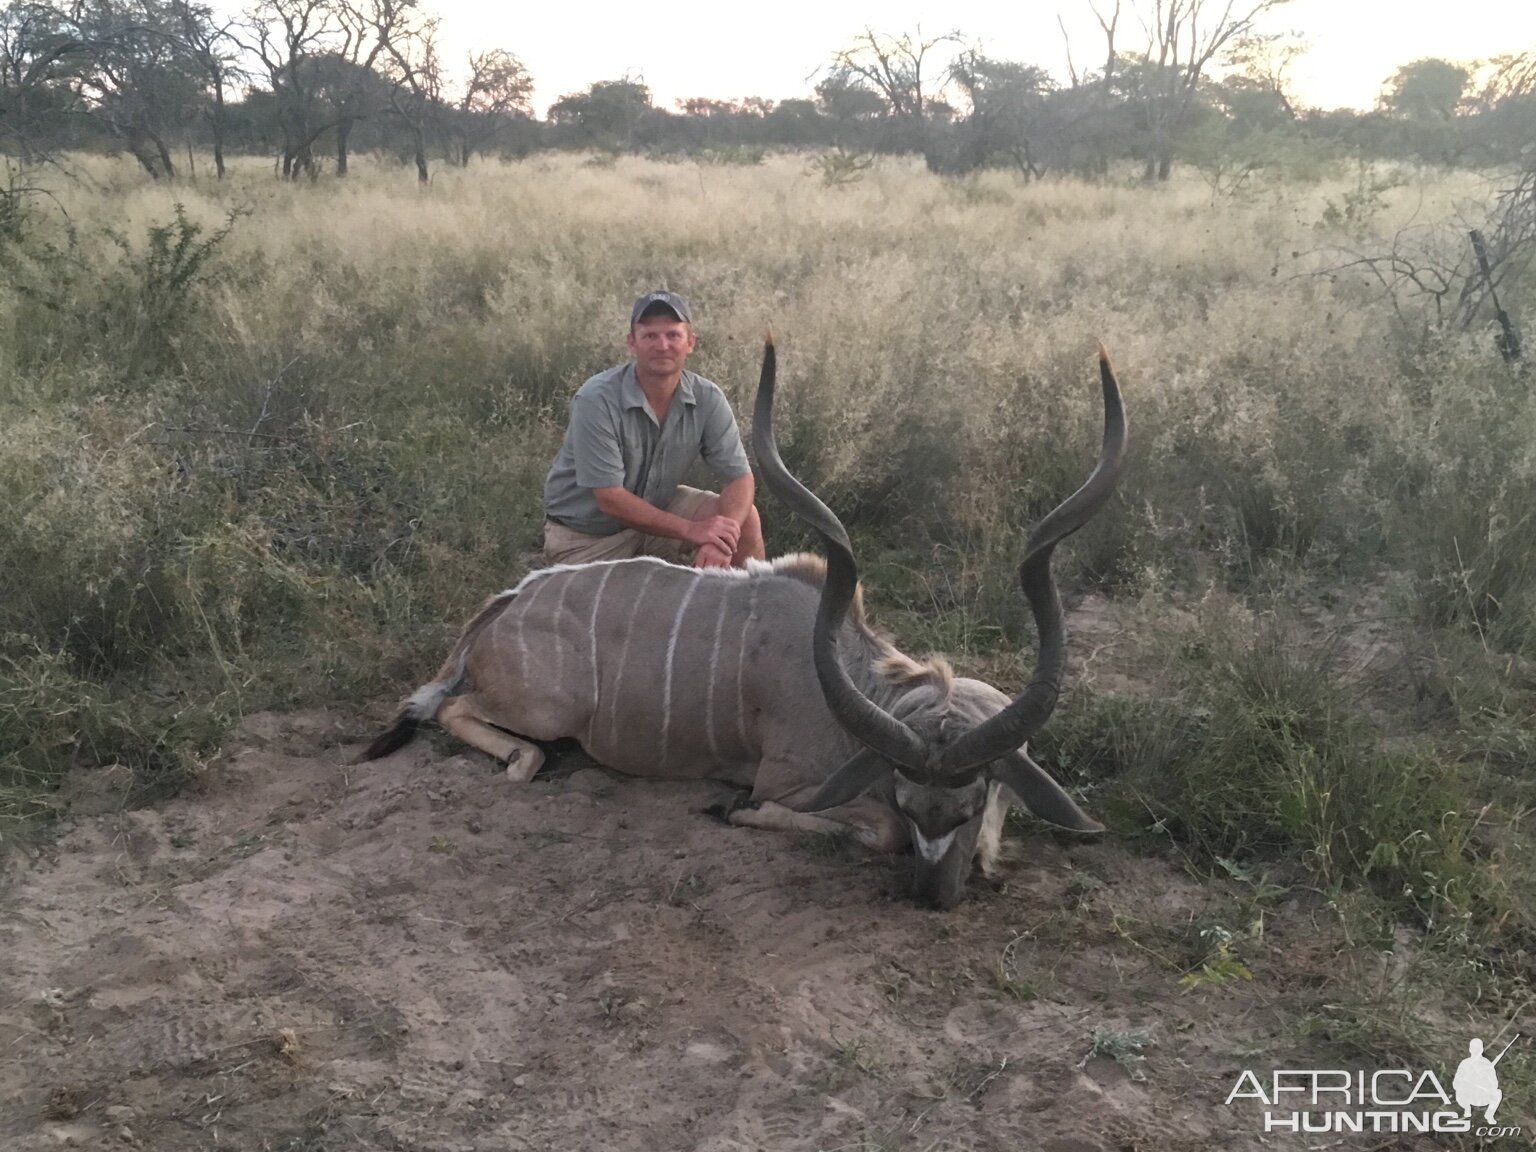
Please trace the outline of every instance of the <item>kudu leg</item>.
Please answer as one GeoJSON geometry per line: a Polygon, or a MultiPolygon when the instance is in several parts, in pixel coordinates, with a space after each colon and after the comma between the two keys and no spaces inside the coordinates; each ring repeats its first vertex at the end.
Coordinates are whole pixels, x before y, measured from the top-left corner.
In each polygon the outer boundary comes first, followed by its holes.
{"type": "Polygon", "coordinates": [[[798,812],[774,801],[764,801],[735,808],[727,816],[728,822],[734,825],[781,831],[803,832],[829,835],[850,832],[866,847],[878,852],[895,852],[905,846],[905,838],[897,827],[887,826],[887,822],[877,821],[872,824],[857,820],[838,820],[822,815],[798,812]]]}
{"type": "Polygon", "coordinates": [[[988,796],[976,847],[975,862],[981,874],[989,879],[994,877],[1001,854],[1001,842],[1006,815],[1013,798],[1012,792],[996,781],[989,784],[988,796]]]}
{"type": "Polygon", "coordinates": [[[749,805],[738,807],[728,813],[727,821],[734,825],[770,830],[805,832],[823,834],[835,834],[845,830],[847,825],[823,816],[796,812],[769,800],[753,806],[749,805]]]}
{"type": "Polygon", "coordinates": [[[476,715],[465,697],[454,697],[445,702],[436,715],[437,722],[447,731],[461,740],[507,764],[506,775],[512,783],[530,782],[544,762],[544,753],[538,746],[518,738],[486,722],[476,715]]]}

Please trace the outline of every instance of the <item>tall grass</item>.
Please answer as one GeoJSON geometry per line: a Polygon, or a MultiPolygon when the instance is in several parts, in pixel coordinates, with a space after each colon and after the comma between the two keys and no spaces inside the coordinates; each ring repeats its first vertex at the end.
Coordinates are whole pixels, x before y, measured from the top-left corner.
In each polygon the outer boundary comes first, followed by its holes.
{"type": "MultiPolygon", "coordinates": [[[[263,163],[237,163],[224,184],[148,185],[123,164],[96,159],[0,244],[0,602],[0,778],[36,792],[71,765],[119,761],[170,780],[193,770],[229,718],[253,707],[386,699],[432,664],[456,625],[486,593],[516,580],[537,557],[541,482],[577,383],[622,357],[623,317],[635,293],[662,284],[692,297],[702,341],[693,366],[721,383],[744,415],[766,325],[780,341],[785,458],[848,520],[871,566],[874,604],[910,608],[921,632],[945,639],[944,619],[963,619],[961,659],[1029,643],[1013,569],[1029,523],[1082,481],[1100,436],[1093,342],[1103,339],[1121,370],[1134,448],[1115,504],[1061,555],[1064,584],[1179,599],[1215,583],[1240,595],[1285,572],[1343,588],[1394,568],[1416,580],[1419,629],[1473,637],[1490,650],[1530,653],[1533,413],[1481,337],[1405,339],[1400,315],[1361,280],[1327,269],[1330,211],[1355,178],[1271,185],[1214,206],[1203,182],[1154,189],[1063,181],[1023,185],[1004,173],[943,182],[910,163],[885,159],[852,183],[829,187],[795,157],[750,166],[542,157],[441,172],[425,191],[395,168],[359,163],[348,180],[284,186],[263,163]]],[[[1322,759],[1304,762],[1283,715],[1206,752],[1290,764],[1295,797],[1241,822],[1258,844],[1313,824],[1320,875],[1380,872],[1399,828],[1345,829],[1336,797],[1406,767],[1363,755],[1374,738],[1347,723],[1324,734],[1322,759]]],[[[1375,199],[1365,227],[1449,214],[1474,187],[1462,178],[1421,172],[1375,199]]],[[[770,545],[796,545],[804,534],[768,503],[770,545]]]]}

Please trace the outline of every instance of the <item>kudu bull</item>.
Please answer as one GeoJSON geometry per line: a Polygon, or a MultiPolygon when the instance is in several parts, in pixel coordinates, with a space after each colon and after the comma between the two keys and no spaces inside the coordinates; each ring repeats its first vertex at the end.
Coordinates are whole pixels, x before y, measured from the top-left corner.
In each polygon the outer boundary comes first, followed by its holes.
{"type": "Polygon", "coordinates": [[[397,719],[360,757],[373,760],[403,746],[426,718],[508,764],[509,777],[527,782],[544,760],[534,741],[573,737],[601,764],[636,777],[710,778],[750,787],[750,799],[726,815],[736,825],[821,832],[848,829],[875,851],[915,850],[911,893],[919,902],[947,908],[959,903],[973,858],[986,875],[995,867],[1010,793],[1049,822],[1084,833],[1102,830],[1028,755],[1026,744],[1054,709],[1065,666],[1064,613],[1048,566],[1055,546],[1093,517],[1115,488],[1127,437],[1116,378],[1101,348],[1099,358],[1105,420],[1100,458],[1087,483],[1035,526],[1018,573],[1040,637],[1033,678],[1013,701],[987,683],[955,676],[944,660],[913,661],[865,621],[852,549],[837,517],[784,468],[771,425],[777,361],[771,340],[765,348],[752,437],[765,483],[823,537],[828,559],[798,554],[742,571],[690,569],[646,558],[541,569],[487,602],[466,628],[435,679],[414,692],[397,719]]]}

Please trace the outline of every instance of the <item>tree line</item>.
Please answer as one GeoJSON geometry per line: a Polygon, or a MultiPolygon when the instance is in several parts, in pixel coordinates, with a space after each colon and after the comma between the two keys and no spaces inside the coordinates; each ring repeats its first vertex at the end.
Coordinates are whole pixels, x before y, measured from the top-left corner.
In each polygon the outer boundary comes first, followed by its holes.
{"type": "Polygon", "coordinates": [[[221,179],[229,152],[269,155],[283,179],[315,177],[323,166],[343,177],[356,150],[393,152],[427,182],[433,161],[466,166],[478,153],[525,154],[540,147],[748,156],[769,148],[833,149],[848,153],[918,153],[941,174],[1005,166],[1032,180],[1055,170],[1094,175],[1131,160],[1150,182],[1167,179],[1178,162],[1242,171],[1310,140],[1362,153],[1477,165],[1521,160],[1536,122],[1536,51],[1489,61],[1478,71],[1442,59],[1411,62],[1386,79],[1376,111],[1305,109],[1290,91],[1288,69],[1306,45],[1294,34],[1261,32],[1260,21],[1288,0],[1089,0],[1102,37],[1088,48],[1095,62],[1078,67],[1083,46],[1066,43],[1067,79],[1059,80],[1038,64],[989,56],[956,31],[928,37],[867,29],[829,59],[812,94],[802,99],[680,99],[673,110],[655,106],[647,84],[634,76],[601,81],[558,99],[540,120],[530,104],[534,78],[513,52],[496,47],[447,66],[439,49],[439,20],[416,0],[260,0],[232,19],[195,0],[0,0],[0,150],[26,165],[78,148],[126,151],[155,179],[175,179],[203,151],[221,179]]]}
{"type": "Polygon", "coordinates": [[[434,154],[466,166],[475,154],[504,144],[519,123],[532,124],[532,77],[514,54],[498,48],[470,54],[462,69],[447,70],[439,52],[439,20],[414,0],[261,0],[235,19],[193,0],[6,0],[0,8],[0,148],[25,163],[70,147],[107,147],[127,151],[155,179],[175,179],[181,154],[196,146],[211,150],[219,179],[229,150],[273,155],[284,179],[316,175],[323,150],[333,156],[335,173],[345,176],[355,149],[392,148],[410,156],[423,182],[434,154]]]}

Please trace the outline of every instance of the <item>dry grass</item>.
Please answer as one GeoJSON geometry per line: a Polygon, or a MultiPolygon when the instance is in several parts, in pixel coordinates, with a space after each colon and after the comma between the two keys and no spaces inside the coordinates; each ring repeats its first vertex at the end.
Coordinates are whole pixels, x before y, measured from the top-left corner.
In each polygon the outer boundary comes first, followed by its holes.
{"type": "MultiPolygon", "coordinates": [[[[0,402],[0,494],[13,513],[0,528],[0,631],[0,772],[28,800],[72,763],[123,759],[147,774],[193,771],[228,716],[257,705],[388,699],[437,657],[445,636],[486,592],[517,580],[536,548],[540,485],[576,383],[622,356],[622,315],[637,290],[665,284],[694,298],[702,340],[695,364],[747,410],[764,327],[781,343],[785,457],[848,521],[861,542],[876,608],[905,635],[970,662],[1013,668],[1031,630],[1011,572],[1027,524],[1081,480],[1098,439],[1091,349],[1103,339],[1122,370],[1135,450],[1117,504],[1062,554],[1065,583],[1164,608],[1216,597],[1333,600],[1398,573],[1401,646],[1425,657],[1415,676],[1433,717],[1401,734],[1432,741],[1453,792],[1461,765],[1526,747],[1536,609],[1522,555],[1536,508],[1536,416],[1484,337],[1416,328],[1359,274],[1328,273],[1334,245],[1449,220],[1484,190],[1474,176],[1407,171],[1377,182],[1341,232],[1339,205],[1363,186],[1353,171],[1310,184],[1269,181],[1218,201],[1198,178],[1152,190],[1127,184],[1021,183],[1005,173],[941,182],[911,162],[883,159],[854,184],[829,189],[795,156],[748,166],[544,156],[439,173],[428,190],[382,162],[359,163],[349,180],[283,186],[262,162],[240,160],[225,183],[148,184],[121,162],[86,157],[0,262],[0,370],[13,385],[0,402]]],[[[1305,851],[1348,850],[1318,872],[1331,883],[1361,875],[1377,841],[1357,842],[1324,801],[1292,822],[1305,851]]],[[[1382,737],[1351,717],[1319,744],[1287,734],[1292,765],[1393,762],[1354,754],[1382,737]]],[[[1215,851],[1292,848],[1269,809],[1231,828],[1219,812],[1198,827],[1215,851]]],[[[1200,714],[1220,686],[1186,636],[1161,684],[1200,714]]],[[[1169,743],[1146,714],[1111,706],[1121,748],[1169,743]]],[[[1295,712],[1267,700],[1206,750],[1266,741],[1265,715],[1295,712]]],[[[797,545],[802,531],[769,506],[770,544],[797,545]]],[[[1464,858],[1459,823],[1433,834],[1434,852],[1464,858]]],[[[1389,836],[1419,832],[1420,808],[1406,803],[1389,836]]],[[[1269,659],[1237,644],[1232,661],[1269,659]]]]}

